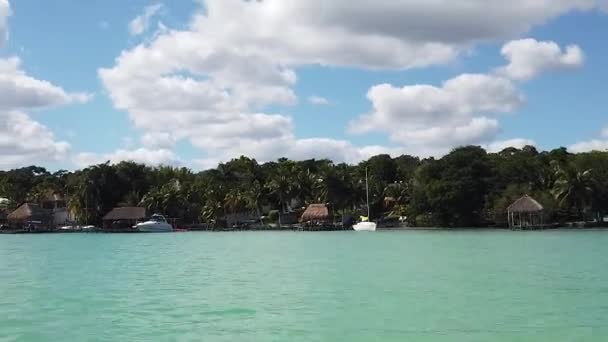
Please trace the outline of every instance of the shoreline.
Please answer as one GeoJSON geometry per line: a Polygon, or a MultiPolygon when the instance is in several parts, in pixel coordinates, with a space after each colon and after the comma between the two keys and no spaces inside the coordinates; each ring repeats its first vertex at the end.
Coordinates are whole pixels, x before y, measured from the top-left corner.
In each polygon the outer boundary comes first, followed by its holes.
{"type": "MultiPolygon", "coordinates": [[[[582,227],[563,225],[555,227],[550,227],[530,229],[511,229],[504,227],[459,227],[455,228],[439,227],[402,227],[378,228],[376,232],[387,232],[396,231],[405,232],[409,231],[432,232],[498,232],[502,231],[517,232],[531,232],[554,231],[599,231],[608,230],[607,226],[582,227]]],[[[353,232],[353,229],[305,229],[295,228],[243,229],[226,229],[184,230],[178,230],[165,233],[187,233],[191,232],[195,233],[202,232],[200,233],[245,232],[341,232],[353,232]]],[[[152,233],[133,231],[125,231],[121,232],[113,231],[72,231],[62,230],[60,231],[28,232],[24,231],[0,231],[0,235],[28,235],[73,234],[124,234],[128,235],[135,234],[152,234],[152,233]]]]}

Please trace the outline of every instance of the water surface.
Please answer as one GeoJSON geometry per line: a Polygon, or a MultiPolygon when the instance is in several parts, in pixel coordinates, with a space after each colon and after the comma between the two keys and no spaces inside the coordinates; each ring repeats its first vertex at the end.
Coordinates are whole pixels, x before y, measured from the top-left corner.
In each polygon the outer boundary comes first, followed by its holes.
{"type": "Polygon", "coordinates": [[[263,232],[147,234],[135,235],[83,234],[0,236],[0,341],[419,341],[606,341],[608,337],[608,231],[498,232],[425,232],[401,231],[368,233],[342,232],[326,233],[263,232]]]}

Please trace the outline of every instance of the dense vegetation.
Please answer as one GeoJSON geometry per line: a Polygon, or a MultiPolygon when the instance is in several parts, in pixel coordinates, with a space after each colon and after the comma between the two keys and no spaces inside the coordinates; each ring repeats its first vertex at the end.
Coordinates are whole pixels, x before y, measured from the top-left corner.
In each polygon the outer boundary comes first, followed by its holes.
{"type": "Polygon", "coordinates": [[[72,172],[62,171],[50,173],[43,168],[33,166],[0,173],[0,196],[10,199],[12,208],[24,201],[37,202],[50,191],[63,194],[78,221],[99,222],[102,216],[113,207],[142,205],[152,212],[162,212],[185,223],[204,222],[220,224],[227,213],[248,211],[258,216],[267,215],[269,208],[286,212],[309,203],[330,203],[336,215],[362,213],[365,207],[365,168],[369,169],[370,205],[373,219],[407,215],[409,223],[423,226],[472,227],[479,226],[506,225],[506,207],[523,194],[530,194],[547,208],[547,219],[556,222],[601,219],[608,204],[608,152],[573,154],[562,148],[542,153],[530,146],[521,149],[509,148],[491,155],[478,146],[457,148],[441,159],[422,159],[405,155],[393,159],[387,155],[378,155],[356,165],[336,164],[328,160],[293,161],[285,159],[262,164],[246,157],[240,157],[211,170],[195,173],[186,168],[158,167],[154,168],[131,162],[124,162],[114,165],[107,163],[72,172]]]}

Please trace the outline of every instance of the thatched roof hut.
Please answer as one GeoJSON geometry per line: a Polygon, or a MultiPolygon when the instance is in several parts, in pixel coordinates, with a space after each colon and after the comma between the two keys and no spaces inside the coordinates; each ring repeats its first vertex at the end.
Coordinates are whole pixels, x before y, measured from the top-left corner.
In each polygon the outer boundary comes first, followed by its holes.
{"type": "Polygon", "coordinates": [[[39,206],[39,205],[31,203],[24,203],[7,216],[7,220],[10,222],[43,221],[44,222],[48,221],[52,221],[52,217],[53,213],[52,210],[44,209],[39,206]]]}
{"type": "Polygon", "coordinates": [[[518,213],[526,213],[543,211],[544,207],[537,201],[533,198],[528,195],[524,195],[524,196],[520,198],[508,207],[508,211],[518,213]]]}
{"type": "Polygon", "coordinates": [[[123,220],[132,221],[141,220],[146,218],[146,209],[142,207],[119,207],[113,209],[104,216],[103,219],[105,221],[116,221],[123,220]]]}
{"type": "Polygon", "coordinates": [[[522,228],[525,227],[531,227],[538,226],[543,224],[543,216],[544,208],[540,203],[527,194],[517,200],[507,208],[509,226],[522,228]]]}
{"type": "Polygon", "coordinates": [[[324,204],[310,204],[303,213],[301,217],[301,222],[320,221],[324,221],[329,219],[330,215],[328,207],[324,204]]]}
{"type": "Polygon", "coordinates": [[[104,230],[114,232],[118,232],[131,231],[133,225],[146,218],[146,209],[142,207],[119,207],[113,209],[109,212],[103,217],[103,226],[104,230]]]}

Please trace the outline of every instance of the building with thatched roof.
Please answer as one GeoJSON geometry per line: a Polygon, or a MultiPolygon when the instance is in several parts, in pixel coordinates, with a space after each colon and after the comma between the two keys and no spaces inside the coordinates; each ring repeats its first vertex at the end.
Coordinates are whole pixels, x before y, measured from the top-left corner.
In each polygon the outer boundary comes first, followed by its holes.
{"type": "Polygon", "coordinates": [[[143,220],[147,217],[146,209],[142,207],[119,207],[113,209],[109,212],[103,217],[103,227],[105,230],[116,231],[130,230],[132,226],[139,222],[143,220]]]}
{"type": "Polygon", "coordinates": [[[513,203],[507,209],[509,228],[528,228],[542,226],[544,222],[544,207],[537,201],[528,195],[524,195],[513,203]]]}
{"type": "Polygon", "coordinates": [[[6,217],[10,226],[14,228],[21,229],[23,228],[35,231],[41,231],[50,230],[53,222],[53,211],[51,210],[45,209],[34,203],[24,203],[6,217]]]}
{"type": "Polygon", "coordinates": [[[326,222],[331,219],[329,208],[324,204],[310,204],[306,209],[302,215],[300,219],[301,222],[305,222],[318,223],[326,222]]]}

